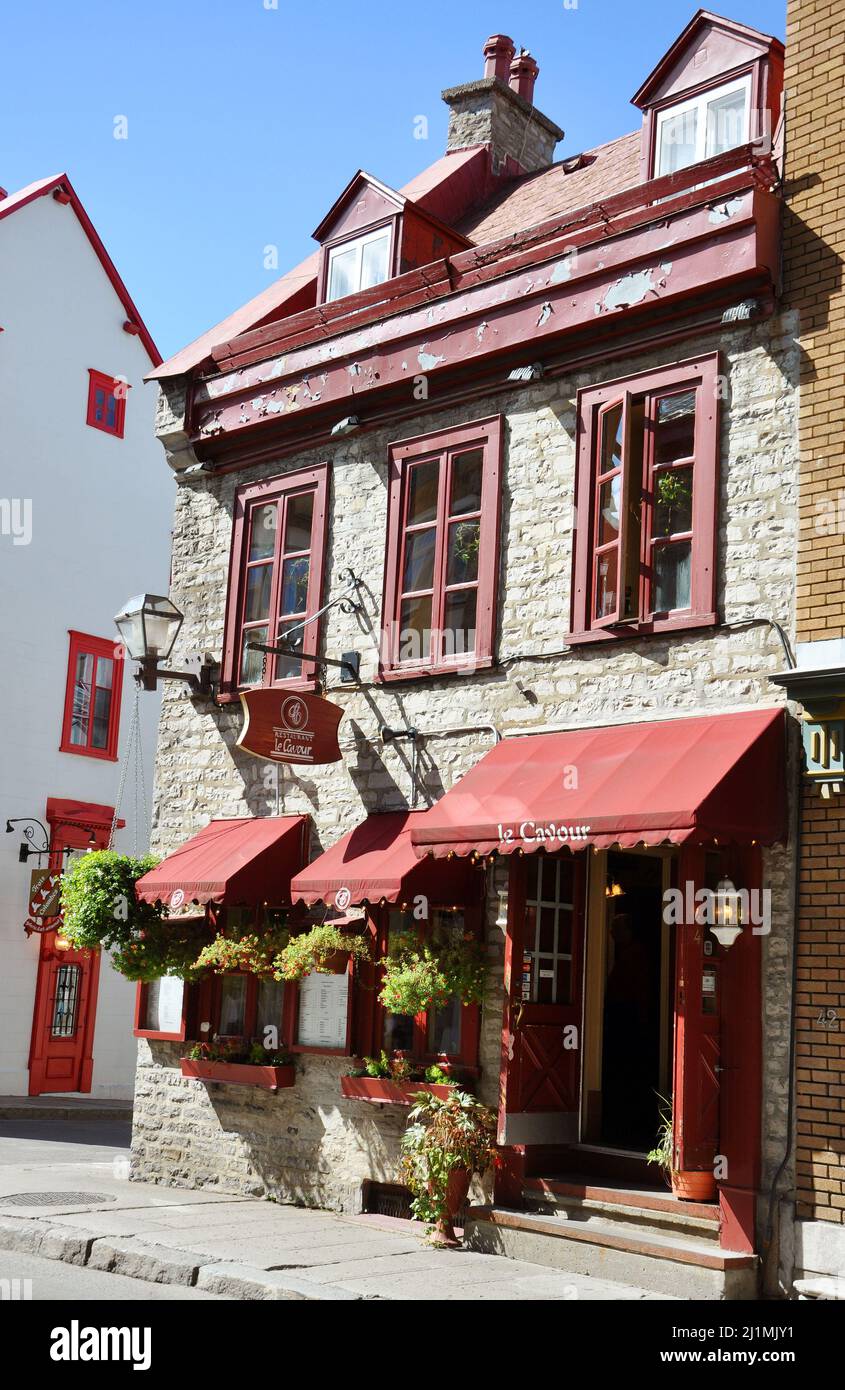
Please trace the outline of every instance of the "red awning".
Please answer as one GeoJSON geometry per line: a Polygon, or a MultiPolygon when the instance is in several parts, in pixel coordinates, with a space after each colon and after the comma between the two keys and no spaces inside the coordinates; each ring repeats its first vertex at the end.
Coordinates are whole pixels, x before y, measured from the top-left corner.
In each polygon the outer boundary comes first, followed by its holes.
{"type": "Polygon", "coordinates": [[[457,854],[572,849],[661,843],[776,842],[786,838],[785,717],[782,708],[727,715],[625,724],[504,740],[489,751],[413,828],[411,838],[417,856],[457,854]]]}
{"type": "MultiPolygon", "coordinates": [[[[371,815],[294,877],[291,883],[291,897],[294,902],[301,899],[308,905],[321,901],[337,907],[342,911],[352,904],[388,902],[394,903],[419,891],[425,891],[426,869],[415,853],[411,841],[412,830],[423,822],[430,813],[401,811],[371,815]],[[336,901],[336,896],[342,888],[349,892],[336,901]]],[[[453,874],[442,868],[438,870],[437,888],[441,894],[437,901],[463,902],[466,891],[466,865],[453,874]]]]}
{"type": "Polygon", "coordinates": [[[136,882],[136,894],[139,900],[150,903],[167,902],[175,911],[183,902],[216,903],[229,906],[268,903],[275,906],[289,902],[290,879],[307,857],[308,816],[296,816],[215,820],[136,882]]]}

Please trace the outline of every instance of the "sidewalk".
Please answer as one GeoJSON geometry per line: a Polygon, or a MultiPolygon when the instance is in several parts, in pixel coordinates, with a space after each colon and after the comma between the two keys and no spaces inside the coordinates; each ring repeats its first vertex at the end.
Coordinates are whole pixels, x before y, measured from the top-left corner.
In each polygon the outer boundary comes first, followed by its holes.
{"type": "MultiPolygon", "coordinates": [[[[536,1265],[470,1252],[438,1251],[424,1245],[420,1224],[372,1216],[342,1216],[254,1199],[128,1182],[127,1152],[116,1150],[112,1161],[72,1161],[50,1162],[48,1142],[39,1161],[13,1161],[12,1138],[0,1139],[0,1248],[160,1283],[197,1288],[235,1299],[549,1301],[656,1299],[657,1295],[608,1281],[563,1273],[536,1265]]],[[[69,1146],[58,1142],[63,1159],[69,1146]]]]}

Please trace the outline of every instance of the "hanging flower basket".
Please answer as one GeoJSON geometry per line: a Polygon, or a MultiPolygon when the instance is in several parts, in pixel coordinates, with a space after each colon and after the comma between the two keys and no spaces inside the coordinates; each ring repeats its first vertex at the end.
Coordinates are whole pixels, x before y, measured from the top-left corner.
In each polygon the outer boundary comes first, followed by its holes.
{"type": "Polygon", "coordinates": [[[415,1016],[433,1009],[444,1009],[452,997],[458,995],[465,1005],[482,1003],[484,987],[484,963],[481,944],[470,934],[461,932],[443,933],[422,944],[415,934],[408,932],[392,939],[387,957],[383,961],[384,977],[379,999],[389,1014],[415,1016]]]}
{"type": "Polygon", "coordinates": [[[347,933],[333,923],[323,923],[293,938],[278,954],[273,963],[273,972],[276,980],[289,982],[302,980],[314,971],[324,974],[342,973],[347,969],[350,958],[361,961],[368,961],[372,959],[369,939],[365,936],[347,933]]]}

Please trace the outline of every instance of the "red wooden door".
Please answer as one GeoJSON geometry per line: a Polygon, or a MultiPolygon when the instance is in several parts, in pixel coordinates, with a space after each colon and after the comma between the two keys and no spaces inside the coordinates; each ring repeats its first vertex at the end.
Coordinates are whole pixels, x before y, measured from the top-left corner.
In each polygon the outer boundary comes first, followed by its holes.
{"type": "MultiPolygon", "coordinates": [[[[100,966],[100,951],[58,950],[56,943],[61,936],[61,929],[41,935],[29,1063],[29,1093],[33,1095],[56,1092],[90,1092],[93,1070],[93,1045],[100,966]]],[[[103,848],[108,841],[108,828],[104,825],[57,821],[52,823],[50,869],[62,871],[71,859],[91,848],[103,848]]]]}
{"type": "MultiPolygon", "coordinates": [[[[676,978],[676,1014],[674,1076],[674,1134],[676,1167],[685,1170],[712,1170],[719,1143],[720,1075],[720,964],[716,942],[706,925],[685,921],[678,931],[676,978]],[[705,939],[710,943],[711,955],[705,955],[705,939]]],[[[692,848],[682,850],[679,869],[680,887],[691,881],[697,889],[705,885],[705,856],[702,850],[692,848]]]]}
{"type": "Polygon", "coordinates": [[[505,1051],[505,1105],[500,1124],[500,1142],[511,1144],[565,1144],[577,1139],[581,1064],[582,963],[584,923],[584,857],[567,854],[555,857],[539,853],[512,868],[508,933],[510,989],[506,1012],[505,1051]]]}

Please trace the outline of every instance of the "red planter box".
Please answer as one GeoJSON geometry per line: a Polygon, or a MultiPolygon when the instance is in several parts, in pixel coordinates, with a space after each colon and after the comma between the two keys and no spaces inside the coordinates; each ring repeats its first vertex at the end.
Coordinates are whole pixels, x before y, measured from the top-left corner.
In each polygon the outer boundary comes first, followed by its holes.
{"type": "Polygon", "coordinates": [[[341,1077],[341,1093],[347,1098],[365,1101],[370,1103],[409,1106],[414,1103],[413,1097],[420,1092],[430,1093],[444,1099],[456,1089],[455,1084],[438,1084],[421,1081],[404,1081],[400,1082],[385,1078],[362,1077],[345,1075],[341,1077]]]}
{"type": "Polygon", "coordinates": [[[181,1075],[202,1080],[258,1087],[274,1091],[295,1086],[295,1069],[293,1065],[275,1066],[200,1060],[181,1058],[181,1075]]]}

